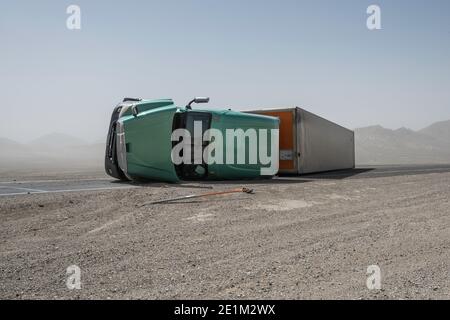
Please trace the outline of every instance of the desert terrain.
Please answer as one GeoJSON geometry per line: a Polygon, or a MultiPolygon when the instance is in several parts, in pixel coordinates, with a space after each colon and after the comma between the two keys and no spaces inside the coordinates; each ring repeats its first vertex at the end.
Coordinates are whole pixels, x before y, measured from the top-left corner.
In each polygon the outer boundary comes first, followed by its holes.
{"type": "Polygon", "coordinates": [[[450,299],[450,166],[442,166],[374,167],[303,177],[281,177],[268,181],[254,181],[166,184],[162,183],[138,184],[117,183],[99,171],[91,172],[3,174],[0,180],[0,299],[305,299],[450,299]],[[178,196],[225,190],[237,187],[253,187],[255,194],[237,194],[196,199],[169,204],[143,205],[148,202],[178,196]],[[381,290],[369,290],[366,285],[368,265],[378,265],[381,270],[381,290]],[[66,269],[72,265],[80,266],[81,274],[81,290],[69,290],[66,285],[67,276],[66,269]]]}

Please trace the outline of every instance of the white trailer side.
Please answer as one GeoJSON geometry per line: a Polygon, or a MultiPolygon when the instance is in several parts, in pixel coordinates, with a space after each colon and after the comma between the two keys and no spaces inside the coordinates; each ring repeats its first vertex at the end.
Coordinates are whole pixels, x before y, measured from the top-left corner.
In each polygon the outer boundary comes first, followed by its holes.
{"type": "Polygon", "coordinates": [[[354,132],[323,118],[296,106],[295,108],[269,109],[250,111],[245,111],[247,112],[280,117],[280,168],[279,173],[284,174],[302,174],[355,168],[355,145],[354,132]]]}
{"type": "Polygon", "coordinates": [[[300,154],[298,158],[298,173],[303,174],[308,173],[328,171],[344,169],[350,169],[355,167],[355,145],[354,132],[305,110],[300,108],[296,108],[297,134],[298,150],[300,154]]]}

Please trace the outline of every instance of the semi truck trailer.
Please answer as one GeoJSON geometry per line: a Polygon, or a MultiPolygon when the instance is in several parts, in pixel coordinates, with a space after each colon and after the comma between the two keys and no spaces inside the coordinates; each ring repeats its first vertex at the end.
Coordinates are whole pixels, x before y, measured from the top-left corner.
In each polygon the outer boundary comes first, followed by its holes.
{"type": "Polygon", "coordinates": [[[272,116],[280,119],[279,162],[279,174],[304,174],[355,168],[355,140],[353,131],[332,122],[314,114],[300,107],[292,107],[290,108],[266,109],[247,111],[249,113],[272,116]]]}
{"type": "Polygon", "coordinates": [[[231,180],[269,178],[277,174],[302,174],[355,168],[354,132],[298,107],[279,109],[260,109],[239,112],[228,109],[221,110],[213,108],[201,109],[192,109],[192,103],[208,103],[210,98],[196,98],[184,107],[176,106],[171,99],[150,100],[126,98],[113,109],[108,133],[105,157],[105,170],[108,175],[121,180],[151,180],[173,182],[184,180],[231,180]],[[186,153],[195,158],[194,150],[200,150],[203,156],[199,161],[185,161],[181,163],[174,161],[174,152],[181,145],[183,160],[186,153]],[[211,162],[206,155],[221,134],[223,150],[216,148],[209,156],[219,157],[219,161],[211,162]],[[215,137],[199,141],[193,138],[195,131],[195,123],[199,124],[198,129],[204,138],[211,130],[215,130],[215,137]],[[189,133],[189,137],[179,137],[174,140],[174,135],[179,129],[183,129],[189,133]],[[267,162],[268,157],[272,158],[271,163],[267,162]],[[227,135],[231,129],[232,136],[227,135]]]}

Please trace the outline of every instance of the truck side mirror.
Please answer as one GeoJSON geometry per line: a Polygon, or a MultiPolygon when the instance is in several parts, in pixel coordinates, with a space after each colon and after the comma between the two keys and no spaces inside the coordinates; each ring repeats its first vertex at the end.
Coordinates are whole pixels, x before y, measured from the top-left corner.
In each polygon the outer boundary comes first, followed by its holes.
{"type": "Polygon", "coordinates": [[[201,103],[208,103],[210,99],[209,97],[196,97],[191,101],[190,101],[186,107],[186,109],[192,109],[191,104],[194,103],[200,104],[201,103]]]}
{"type": "Polygon", "coordinates": [[[194,102],[198,104],[201,103],[208,103],[210,99],[209,97],[196,97],[194,100],[194,102]]]}

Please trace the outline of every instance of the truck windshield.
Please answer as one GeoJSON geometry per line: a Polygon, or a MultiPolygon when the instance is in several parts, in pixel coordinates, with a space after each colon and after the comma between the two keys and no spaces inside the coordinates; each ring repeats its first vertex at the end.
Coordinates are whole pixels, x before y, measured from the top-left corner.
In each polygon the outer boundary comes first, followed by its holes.
{"type": "MultiPolygon", "coordinates": [[[[195,145],[194,134],[194,126],[196,122],[201,122],[202,128],[201,134],[203,138],[204,132],[210,128],[211,122],[211,113],[207,112],[187,111],[187,112],[179,114],[174,123],[174,129],[183,128],[188,130],[191,136],[191,158],[193,163],[194,157],[194,149],[195,145]]],[[[203,179],[207,177],[208,171],[207,165],[202,159],[202,164],[183,164],[176,166],[176,170],[178,175],[180,179],[190,180],[203,179]]],[[[208,143],[202,142],[202,150],[206,147],[208,143]]]]}

